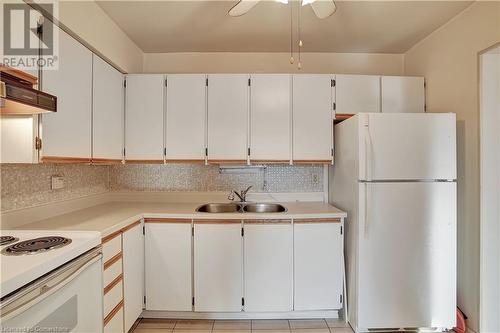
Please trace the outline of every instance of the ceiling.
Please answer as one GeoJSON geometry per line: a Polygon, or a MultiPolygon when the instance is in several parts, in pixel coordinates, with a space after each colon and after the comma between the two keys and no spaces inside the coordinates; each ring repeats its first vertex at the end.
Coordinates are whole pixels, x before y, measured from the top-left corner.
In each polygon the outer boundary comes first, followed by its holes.
{"type": "MultiPolygon", "coordinates": [[[[145,53],[178,52],[290,52],[290,7],[293,11],[293,28],[295,44],[297,46],[297,23],[298,3],[286,5],[273,1],[261,1],[248,13],[240,17],[231,17],[226,13],[237,1],[185,1],[98,1],[99,5],[145,53]]],[[[337,1],[337,12],[328,18],[321,20],[316,17],[309,5],[301,8],[301,32],[304,52],[404,53],[419,41],[470,5],[471,1],[337,1]]]]}

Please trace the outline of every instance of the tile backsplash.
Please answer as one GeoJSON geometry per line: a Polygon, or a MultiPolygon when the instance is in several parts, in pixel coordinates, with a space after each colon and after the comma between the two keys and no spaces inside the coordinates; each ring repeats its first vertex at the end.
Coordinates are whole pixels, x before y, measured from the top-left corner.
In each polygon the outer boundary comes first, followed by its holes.
{"type": "Polygon", "coordinates": [[[285,193],[290,192],[323,192],[323,166],[316,166],[308,165],[302,166],[270,165],[263,168],[240,169],[220,172],[219,166],[211,166],[184,164],[152,165],[124,165],[100,166],[57,164],[1,164],[1,201],[0,210],[4,211],[24,208],[111,191],[229,191],[233,189],[238,190],[253,185],[252,191],[257,192],[285,193]],[[51,190],[51,178],[54,174],[64,177],[65,188],[57,190],[51,190]]]}

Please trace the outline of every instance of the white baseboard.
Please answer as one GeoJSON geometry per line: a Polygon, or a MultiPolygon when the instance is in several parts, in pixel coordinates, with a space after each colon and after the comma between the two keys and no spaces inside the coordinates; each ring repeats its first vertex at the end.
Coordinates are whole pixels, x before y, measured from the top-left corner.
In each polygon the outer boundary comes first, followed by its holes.
{"type": "Polygon", "coordinates": [[[142,314],[143,318],[186,319],[211,319],[215,320],[234,319],[314,319],[331,318],[335,319],[339,318],[338,310],[320,311],[303,311],[281,312],[266,312],[262,313],[244,312],[183,312],[161,311],[144,310],[142,314]]]}

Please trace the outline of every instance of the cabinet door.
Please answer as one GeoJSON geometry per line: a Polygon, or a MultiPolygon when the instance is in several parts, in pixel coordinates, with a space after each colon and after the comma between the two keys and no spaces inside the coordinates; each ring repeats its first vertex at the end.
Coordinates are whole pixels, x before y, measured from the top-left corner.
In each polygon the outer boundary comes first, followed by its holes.
{"type": "Polygon", "coordinates": [[[332,161],[333,137],[333,121],[334,117],[333,102],[333,98],[334,88],[332,82],[334,76],[328,75],[314,75],[306,74],[304,75],[293,75],[293,158],[294,162],[308,161],[327,162],[332,161]]]}
{"type": "Polygon", "coordinates": [[[242,249],[241,222],[237,220],[205,221],[198,219],[195,223],[194,238],[194,281],[195,311],[206,312],[236,312],[242,310],[243,287],[242,282],[242,249]]]}
{"type": "Polygon", "coordinates": [[[139,75],[128,75],[126,78],[126,89],[125,146],[126,150],[125,154],[126,160],[138,160],[156,162],[163,162],[164,154],[164,81],[164,76],[155,74],[141,74],[139,75]]]}
{"type": "Polygon", "coordinates": [[[174,311],[192,311],[192,282],[191,278],[192,274],[191,269],[192,265],[191,240],[191,220],[183,220],[171,221],[167,220],[162,223],[146,223],[145,238],[145,262],[146,310],[174,311]]]}
{"type": "Polygon", "coordinates": [[[92,96],[92,53],[77,41],[61,30],[59,30],[59,68],[55,70],[43,70],[42,90],[57,96],[57,112],[42,115],[43,138],[42,161],[50,161],[50,157],[78,158],[82,162],[89,162],[91,158],[91,118],[92,96]]]}
{"type": "Polygon", "coordinates": [[[128,332],[131,327],[141,314],[143,309],[144,281],[144,236],[142,232],[142,224],[138,224],[123,233],[123,268],[124,290],[124,318],[125,332],[128,332]]]}
{"type": "Polygon", "coordinates": [[[261,221],[245,221],[244,244],[244,282],[245,286],[244,293],[245,302],[244,309],[249,312],[276,311],[292,311],[293,307],[293,237],[291,220],[261,221]]]}
{"type": "Polygon", "coordinates": [[[124,94],[125,92],[123,84],[124,76],[117,70],[96,55],[93,55],[93,118],[92,122],[93,136],[93,159],[99,161],[99,159],[122,161],[124,142],[124,94]]]}
{"type": "Polygon", "coordinates": [[[206,114],[206,94],[205,75],[184,74],[186,75],[167,75],[166,122],[166,160],[197,160],[204,161],[205,157],[205,138],[206,128],[205,124],[206,114]]]}
{"type": "Polygon", "coordinates": [[[250,129],[250,159],[256,161],[278,161],[289,162],[291,158],[291,115],[290,100],[291,80],[290,75],[273,75],[264,74],[260,75],[252,75],[251,88],[250,116],[251,122],[250,129]]]}
{"type": "Polygon", "coordinates": [[[380,76],[360,75],[336,75],[336,114],[354,114],[362,112],[380,112],[380,76]]]}
{"type": "Polygon", "coordinates": [[[24,116],[4,116],[0,117],[0,163],[36,163],[37,159],[37,151],[35,147],[35,139],[37,135],[37,123],[36,116],[22,115],[24,116]]]}
{"type": "Polygon", "coordinates": [[[294,220],[294,310],[314,310],[339,309],[342,307],[341,298],[343,287],[343,265],[342,258],[343,244],[341,230],[341,223],[335,223],[335,221],[313,223],[306,221],[294,220]]]}
{"type": "Polygon", "coordinates": [[[419,113],[424,112],[425,98],[424,77],[409,77],[387,76],[383,76],[381,79],[382,112],[387,113],[419,113]]]}
{"type": "Polygon", "coordinates": [[[247,158],[248,138],[248,96],[249,90],[248,83],[249,75],[208,75],[208,159],[212,161],[231,161],[246,162],[247,158]]]}

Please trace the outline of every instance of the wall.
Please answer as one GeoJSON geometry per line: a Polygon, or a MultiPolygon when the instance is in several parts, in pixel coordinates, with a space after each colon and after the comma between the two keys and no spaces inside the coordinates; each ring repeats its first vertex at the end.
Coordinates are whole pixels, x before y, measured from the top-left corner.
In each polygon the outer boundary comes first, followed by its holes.
{"type": "Polygon", "coordinates": [[[108,166],[67,165],[34,164],[0,164],[1,196],[1,202],[0,209],[2,212],[10,210],[31,207],[52,202],[72,199],[105,192],[109,191],[108,170],[108,166]],[[65,181],[65,188],[57,190],[51,190],[51,175],[56,175],[63,176],[65,181]]]}
{"type": "Polygon", "coordinates": [[[458,305],[469,318],[468,322],[469,328],[479,331],[479,183],[479,143],[478,52],[487,48],[500,41],[500,2],[476,2],[439,29],[411,48],[405,55],[405,75],[425,75],[427,84],[427,106],[429,112],[456,112],[458,123],[457,133],[458,137],[458,285],[458,305]]]}
{"type": "MultiPolygon", "coordinates": [[[[297,72],[297,55],[295,55],[295,64],[291,65],[289,61],[290,57],[289,53],[233,53],[226,52],[222,53],[144,53],[143,71],[147,73],[284,73],[297,72]]],[[[303,53],[302,58],[302,72],[307,73],[369,74],[402,75],[404,64],[402,54],[377,54],[355,53],[303,53]]]]}
{"type": "Polygon", "coordinates": [[[103,57],[112,63],[124,72],[139,72],[142,70],[143,52],[93,0],[86,1],[59,1],[59,21],[68,28],[95,51],[103,57]]]}

